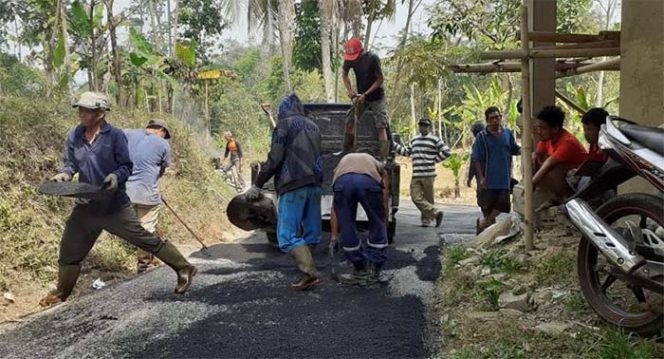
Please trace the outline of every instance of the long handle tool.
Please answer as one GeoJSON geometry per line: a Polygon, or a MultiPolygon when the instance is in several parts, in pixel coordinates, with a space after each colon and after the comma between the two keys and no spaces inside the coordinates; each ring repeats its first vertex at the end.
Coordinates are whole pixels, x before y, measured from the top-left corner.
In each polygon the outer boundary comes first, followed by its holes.
{"type": "Polygon", "coordinates": [[[162,195],[162,201],[164,204],[173,214],[179,221],[202,246],[201,253],[203,253],[206,257],[210,257],[211,256],[209,252],[208,253],[208,248],[198,235],[188,226],[174,210],[168,203],[165,198],[164,199],[162,195]]]}

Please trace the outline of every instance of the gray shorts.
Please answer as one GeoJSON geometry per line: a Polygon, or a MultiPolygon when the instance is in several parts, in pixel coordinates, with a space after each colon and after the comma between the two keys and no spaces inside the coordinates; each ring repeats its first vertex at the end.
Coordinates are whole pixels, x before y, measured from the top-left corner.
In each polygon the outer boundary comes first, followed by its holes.
{"type": "MultiPolygon", "coordinates": [[[[385,96],[382,99],[374,101],[368,101],[363,104],[362,114],[360,116],[359,121],[372,121],[377,129],[387,128],[388,121],[387,110],[387,106],[385,96]]],[[[353,121],[353,115],[347,117],[347,122],[353,121]]]]}

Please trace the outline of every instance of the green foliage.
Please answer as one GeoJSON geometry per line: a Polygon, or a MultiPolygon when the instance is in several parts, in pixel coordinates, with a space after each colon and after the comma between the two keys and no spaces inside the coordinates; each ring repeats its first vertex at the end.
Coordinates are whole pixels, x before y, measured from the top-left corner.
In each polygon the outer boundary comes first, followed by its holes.
{"type": "Polygon", "coordinates": [[[465,247],[461,246],[453,246],[448,248],[446,252],[445,269],[446,272],[451,270],[461,261],[467,258],[469,254],[465,247]]]}
{"type": "Polygon", "coordinates": [[[501,281],[494,279],[496,278],[491,278],[491,280],[485,283],[480,286],[480,292],[482,296],[486,299],[493,309],[498,309],[498,302],[501,291],[504,285],[501,281]]]}
{"type": "Polygon", "coordinates": [[[188,43],[180,41],[176,43],[175,50],[177,59],[186,66],[192,68],[196,65],[196,57],[197,43],[195,39],[188,42],[188,43]]]}
{"type": "Polygon", "coordinates": [[[295,33],[295,43],[293,49],[293,63],[299,68],[306,71],[322,70],[321,46],[320,17],[318,6],[318,1],[311,0],[299,3],[295,5],[297,27],[295,33]]]}
{"type": "Polygon", "coordinates": [[[84,5],[79,1],[77,0],[72,3],[71,10],[70,26],[72,31],[78,34],[82,37],[87,37],[91,35],[92,30],[88,16],[88,13],[84,5]]]}
{"type": "Polygon", "coordinates": [[[223,47],[220,41],[220,36],[227,27],[228,23],[224,17],[222,12],[217,9],[220,7],[220,1],[216,0],[182,0],[178,2],[178,14],[179,36],[189,40],[195,40],[198,45],[197,50],[197,55],[205,62],[215,53],[223,47]]]}
{"type": "MultiPolygon", "coordinates": [[[[484,48],[494,48],[499,49],[516,47],[520,20],[520,0],[506,0],[502,1],[484,0],[469,1],[465,0],[444,0],[439,2],[430,10],[431,14],[428,24],[433,30],[434,38],[458,37],[469,40],[471,44],[484,48]]],[[[583,32],[592,28],[593,20],[597,22],[592,13],[592,0],[557,0],[557,31],[566,33],[583,32]]]]}
{"type": "Polygon", "coordinates": [[[453,153],[442,163],[443,167],[450,169],[453,173],[455,180],[459,180],[458,179],[460,175],[460,171],[464,163],[468,160],[469,156],[467,153],[460,156],[456,153],[453,153]]]}
{"type": "Polygon", "coordinates": [[[524,264],[517,262],[513,260],[507,256],[505,250],[501,250],[497,251],[493,251],[489,252],[483,256],[481,260],[481,264],[488,266],[492,272],[501,272],[509,274],[520,271],[523,271],[525,268],[524,264]]]}
{"type": "Polygon", "coordinates": [[[45,81],[39,71],[26,65],[21,64],[16,57],[0,52],[0,94],[24,94],[28,93],[33,94],[43,91],[46,87],[45,81]]]}

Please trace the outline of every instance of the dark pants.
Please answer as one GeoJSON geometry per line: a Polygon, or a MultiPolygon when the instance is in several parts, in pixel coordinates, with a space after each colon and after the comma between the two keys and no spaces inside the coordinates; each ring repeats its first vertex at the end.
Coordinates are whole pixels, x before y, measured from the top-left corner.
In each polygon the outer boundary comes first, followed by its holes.
{"type": "Polygon", "coordinates": [[[342,244],[347,257],[356,267],[361,266],[366,259],[379,267],[386,261],[385,250],[388,245],[385,221],[385,213],[383,201],[383,190],[381,184],[368,175],[350,173],[342,176],[334,182],[334,206],[341,231],[342,244]],[[355,222],[358,202],[367,214],[369,225],[369,234],[367,238],[367,246],[363,248],[359,239],[355,222]]]}
{"type": "Polygon", "coordinates": [[[60,246],[59,265],[78,265],[86,257],[103,230],[119,237],[133,245],[149,253],[155,253],[162,247],[164,242],[155,235],[145,230],[142,226],[134,211],[129,205],[113,213],[107,214],[97,214],[85,205],[76,205],[67,221],[60,246]]]}
{"type": "Polygon", "coordinates": [[[478,203],[480,206],[484,215],[486,216],[490,214],[494,210],[504,213],[509,213],[511,209],[510,196],[510,191],[506,189],[484,189],[478,191],[478,203]]]}

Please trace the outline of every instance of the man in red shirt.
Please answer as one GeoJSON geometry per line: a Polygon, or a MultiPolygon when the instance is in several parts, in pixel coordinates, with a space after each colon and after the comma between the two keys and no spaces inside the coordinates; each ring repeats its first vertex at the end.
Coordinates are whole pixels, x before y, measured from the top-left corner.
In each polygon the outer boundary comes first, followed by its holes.
{"type": "Polygon", "coordinates": [[[571,134],[563,128],[565,113],[559,106],[545,106],[536,116],[536,120],[534,124],[534,133],[539,136],[540,140],[533,155],[533,168],[535,172],[533,176],[533,186],[541,187],[552,195],[552,201],[556,203],[564,203],[571,191],[565,178],[569,170],[577,168],[586,160],[587,152],[581,143],[571,134]]]}

